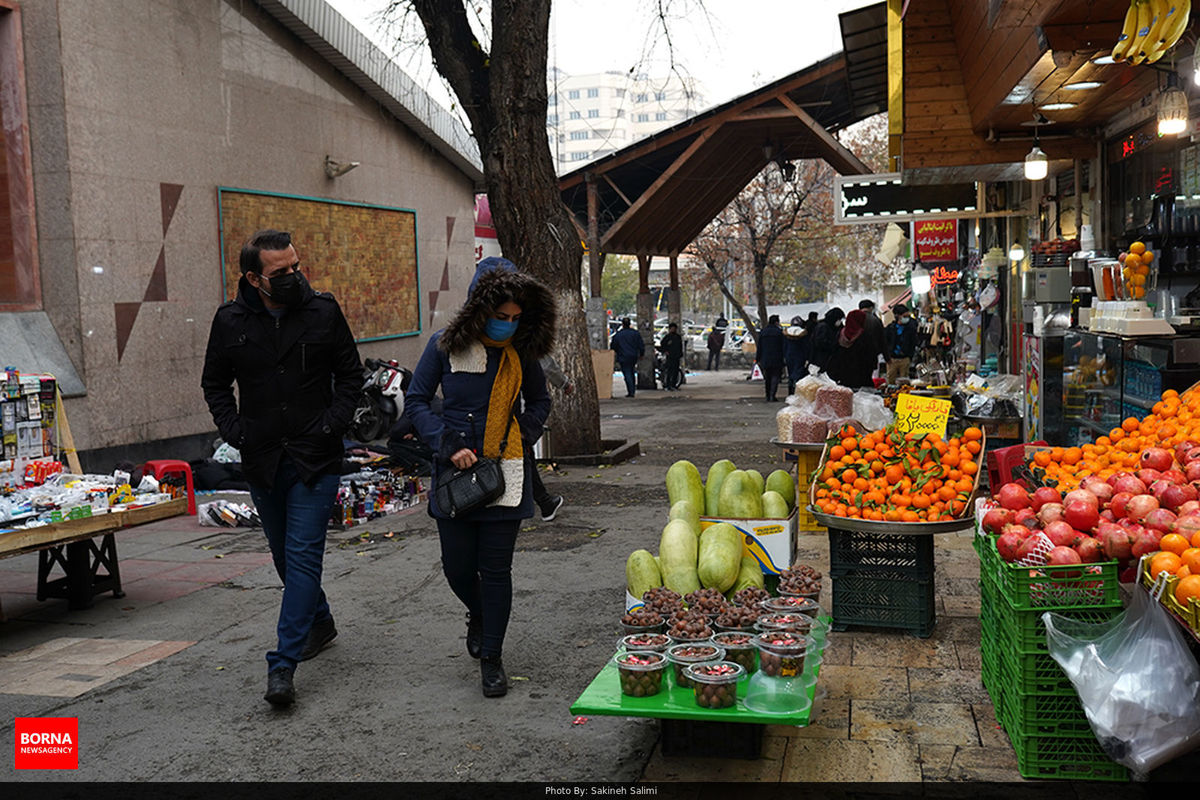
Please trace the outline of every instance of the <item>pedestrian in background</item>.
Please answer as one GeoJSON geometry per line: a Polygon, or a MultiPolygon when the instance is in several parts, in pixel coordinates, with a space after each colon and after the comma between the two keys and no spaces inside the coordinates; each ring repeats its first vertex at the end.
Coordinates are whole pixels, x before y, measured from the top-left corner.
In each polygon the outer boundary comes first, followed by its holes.
{"type": "Polygon", "coordinates": [[[885,341],[885,327],[878,315],[875,303],[869,299],[860,300],[859,309],[865,312],[864,325],[864,334],[867,338],[867,345],[870,351],[874,351],[875,364],[872,373],[878,368],[878,361],[881,356],[886,364],[890,360],[885,341]]]}
{"type": "Polygon", "coordinates": [[[727,322],[723,317],[719,317],[715,320],[713,328],[706,340],[706,346],[708,350],[708,359],[706,369],[710,371],[715,370],[719,372],[720,356],[726,340],[726,332],[727,322]]]}
{"type": "Polygon", "coordinates": [[[837,347],[838,335],[845,315],[840,307],[833,307],[827,311],[824,318],[816,325],[813,335],[813,341],[810,351],[809,361],[823,371],[828,371],[829,361],[837,347]]]}
{"type": "Polygon", "coordinates": [[[857,389],[873,385],[872,376],[878,364],[878,355],[866,334],[865,322],[867,315],[863,309],[855,309],[847,316],[844,325],[839,333],[837,350],[830,358],[827,370],[830,377],[838,383],[852,389],[857,389]]]}
{"type": "Polygon", "coordinates": [[[756,349],[755,360],[764,375],[765,402],[777,402],[777,393],[784,366],[784,335],[779,323],[779,315],[769,315],[767,326],[760,331],[756,349]]]}
{"type": "Polygon", "coordinates": [[[638,361],[644,353],[644,343],[640,334],[631,328],[630,318],[626,317],[622,319],[621,327],[612,337],[610,348],[615,352],[615,358],[623,375],[627,391],[627,397],[631,398],[635,396],[636,388],[636,369],[638,361]]]}
{"type": "Polygon", "coordinates": [[[665,355],[664,380],[664,388],[669,391],[675,391],[679,389],[681,382],[681,371],[680,367],[683,354],[683,341],[678,331],[678,325],[671,321],[668,325],[668,331],[662,336],[658,349],[665,355]]]}
{"type": "Polygon", "coordinates": [[[535,278],[519,272],[506,259],[490,258],[480,261],[466,301],[446,327],[432,335],[417,366],[406,396],[405,411],[421,436],[435,451],[433,486],[445,469],[468,469],[480,456],[500,460],[505,480],[505,492],[488,506],[454,518],[437,505],[435,492],[430,495],[427,512],[437,521],[443,570],[451,589],[467,609],[467,652],[480,660],[481,687],[485,698],[505,695],[508,681],[502,662],[502,649],[512,605],[512,559],[521,522],[533,516],[532,476],[524,450],[540,437],[551,404],[540,360],[552,349],[556,316],[553,294],[535,278]],[[433,413],[431,405],[440,386],[443,399],[442,414],[433,413]]]}
{"type": "Polygon", "coordinates": [[[799,315],[792,317],[791,324],[784,331],[784,358],[787,374],[789,395],[794,394],[796,382],[805,374],[810,341],[809,333],[803,325],[803,320],[799,315]]]}
{"type": "Polygon", "coordinates": [[[898,304],[891,309],[895,320],[886,328],[886,348],[891,358],[888,363],[887,374],[887,384],[896,384],[900,378],[908,378],[911,362],[917,346],[917,323],[910,315],[908,307],[903,304],[898,304]]]}
{"type": "Polygon", "coordinates": [[[267,653],[268,677],[266,700],[277,707],[295,702],[294,673],[299,662],[312,658],[338,635],[321,582],[327,528],[339,483],[344,452],[342,436],[350,424],[361,387],[363,370],[352,334],[340,307],[331,295],[314,291],[301,274],[299,257],[288,232],[264,230],[255,233],[240,251],[238,297],[218,308],[212,324],[201,381],[205,399],[222,438],[241,452],[242,465],[283,589],[277,624],[277,648],[267,653]]]}

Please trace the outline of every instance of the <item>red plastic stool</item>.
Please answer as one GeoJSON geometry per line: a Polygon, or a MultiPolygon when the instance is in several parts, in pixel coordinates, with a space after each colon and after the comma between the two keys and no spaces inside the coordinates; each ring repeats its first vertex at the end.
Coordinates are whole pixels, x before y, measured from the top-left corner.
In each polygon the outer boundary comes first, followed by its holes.
{"type": "Polygon", "coordinates": [[[156,480],[162,481],[164,477],[177,476],[183,476],[185,480],[188,504],[188,514],[197,515],[192,472],[188,463],[180,460],[155,460],[146,462],[142,469],[144,475],[153,475],[156,480]]]}
{"type": "MultiPolygon", "coordinates": [[[[988,451],[986,458],[989,488],[993,493],[998,490],[1000,486],[1013,480],[1012,475],[1014,469],[1025,463],[1025,444],[988,451]]],[[[1030,444],[1041,446],[1048,444],[1040,440],[1030,444]]]]}

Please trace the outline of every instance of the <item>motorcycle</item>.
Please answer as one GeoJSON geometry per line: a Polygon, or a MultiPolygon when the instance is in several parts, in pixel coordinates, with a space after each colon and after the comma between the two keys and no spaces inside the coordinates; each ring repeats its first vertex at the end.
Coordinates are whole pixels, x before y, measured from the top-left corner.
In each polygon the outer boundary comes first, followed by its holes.
{"type": "Polygon", "coordinates": [[[348,431],[349,436],[359,442],[371,442],[385,437],[404,410],[404,394],[412,378],[412,372],[394,360],[367,359],[364,363],[364,385],[348,431]]]}

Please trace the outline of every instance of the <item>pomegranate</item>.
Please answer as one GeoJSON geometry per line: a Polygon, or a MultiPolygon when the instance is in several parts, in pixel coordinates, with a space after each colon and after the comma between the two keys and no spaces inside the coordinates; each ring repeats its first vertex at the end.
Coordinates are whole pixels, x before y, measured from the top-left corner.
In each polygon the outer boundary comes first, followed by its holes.
{"type": "Polygon", "coordinates": [[[1075,546],[1076,551],[1079,555],[1083,563],[1095,563],[1103,560],[1103,552],[1099,540],[1089,536],[1083,536],[1075,546]]]}
{"type": "Polygon", "coordinates": [[[1188,482],[1200,481],[1200,460],[1195,460],[1187,463],[1185,467],[1185,477],[1188,482]]]}
{"type": "Polygon", "coordinates": [[[1103,480],[1089,476],[1085,481],[1091,480],[1084,488],[1088,491],[1093,494],[1103,503],[1111,500],[1115,493],[1113,487],[1103,480]]]}
{"type": "Polygon", "coordinates": [[[1062,495],[1057,489],[1050,487],[1039,487],[1034,492],[1031,498],[1031,506],[1035,513],[1048,503],[1062,503],[1062,495]]]}
{"type": "Polygon", "coordinates": [[[1135,565],[1125,567],[1118,573],[1118,582],[1125,584],[1134,583],[1137,579],[1137,566],[1135,565]]]}
{"type": "Polygon", "coordinates": [[[1164,492],[1173,485],[1169,482],[1163,479],[1160,479],[1153,482],[1149,487],[1149,492],[1157,499],[1159,499],[1161,505],[1161,499],[1164,492]]]}
{"type": "Polygon", "coordinates": [[[1139,462],[1142,468],[1156,470],[1160,472],[1171,468],[1174,460],[1171,451],[1157,447],[1152,447],[1144,449],[1140,455],[1139,462]]]}
{"type": "Polygon", "coordinates": [[[1008,524],[1002,531],[1002,535],[1005,533],[1014,533],[1022,542],[1033,534],[1032,530],[1022,525],[1016,524],[1008,524]]]}
{"type": "Polygon", "coordinates": [[[1076,540],[1080,538],[1081,534],[1067,522],[1060,520],[1049,524],[1045,527],[1044,532],[1049,539],[1057,546],[1072,546],[1076,540]]]}
{"type": "Polygon", "coordinates": [[[1157,470],[1149,468],[1141,468],[1134,475],[1147,486],[1151,484],[1155,481],[1161,479],[1161,472],[1157,470]]]}
{"type": "Polygon", "coordinates": [[[1162,476],[1161,479],[1177,485],[1181,485],[1188,482],[1185,473],[1176,468],[1172,468],[1162,472],[1162,476]]]}
{"type": "Polygon", "coordinates": [[[1161,537],[1161,533],[1155,530],[1144,528],[1140,533],[1136,535],[1131,551],[1131,555],[1135,558],[1139,558],[1144,555],[1155,552],[1159,549],[1161,537]]]}
{"type": "Polygon", "coordinates": [[[1063,518],[1064,506],[1060,503],[1045,503],[1037,513],[1038,520],[1043,527],[1049,523],[1063,518]]]}
{"type": "Polygon", "coordinates": [[[1101,546],[1104,553],[1109,559],[1120,561],[1130,558],[1134,539],[1131,533],[1122,526],[1102,524],[1098,530],[1101,546]]]}
{"type": "Polygon", "coordinates": [[[1177,518],[1173,512],[1165,508],[1158,508],[1148,513],[1144,521],[1144,526],[1160,533],[1165,533],[1170,531],[1177,518]]]}
{"type": "Polygon", "coordinates": [[[1152,495],[1144,494],[1135,496],[1129,500],[1126,506],[1126,516],[1130,519],[1136,522],[1142,522],[1150,512],[1160,507],[1159,500],[1152,495]]]}
{"type": "Polygon", "coordinates": [[[1144,494],[1147,490],[1147,484],[1137,477],[1133,475],[1125,474],[1115,482],[1113,488],[1117,494],[1126,493],[1133,495],[1144,494]]]}
{"type": "Polygon", "coordinates": [[[1074,502],[1080,502],[1085,503],[1099,510],[1099,498],[1094,494],[1084,489],[1077,489],[1068,493],[1063,500],[1064,506],[1068,507],[1074,502]]]}
{"type": "Polygon", "coordinates": [[[1100,520],[1098,508],[1084,502],[1072,501],[1066,504],[1063,519],[1074,529],[1085,532],[1094,530],[1100,520]]]}
{"type": "Polygon", "coordinates": [[[1124,518],[1126,514],[1126,506],[1128,502],[1134,495],[1128,492],[1118,492],[1112,499],[1109,505],[1109,510],[1118,518],[1124,518]]]}
{"type": "Polygon", "coordinates": [[[1183,502],[1175,511],[1178,516],[1182,516],[1193,513],[1200,510],[1200,499],[1183,502]]]}
{"type": "Polygon", "coordinates": [[[1116,486],[1117,481],[1125,477],[1132,477],[1132,474],[1126,471],[1119,471],[1112,474],[1106,481],[1118,491],[1120,491],[1116,486]]]}
{"type": "Polygon", "coordinates": [[[1196,448],[1200,447],[1200,444],[1192,440],[1186,440],[1174,446],[1174,455],[1177,462],[1182,465],[1187,463],[1187,456],[1188,452],[1196,448]]]}
{"type": "Polygon", "coordinates": [[[1200,513],[1193,512],[1186,514],[1180,514],[1173,524],[1171,532],[1179,534],[1190,540],[1196,532],[1200,532],[1200,513]]]}
{"type": "Polygon", "coordinates": [[[1187,451],[1184,456],[1183,463],[1185,465],[1197,460],[1200,460],[1200,445],[1187,451]]]}
{"type": "Polygon", "coordinates": [[[996,496],[998,501],[1001,506],[1015,511],[1030,506],[1030,500],[1028,492],[1019,484],[1011,482],[1003,485],[1000,489],[996,496]]]}
{"type": "Polygon", "coordinates": [[[1114,512],[1110,508],[1106,508],[1100,512],[1100,517],[1104,520],[1111,522],[1115,522],[1116,518],[1114,512]]]}
{"type": "Polygon", "coordinates": [[[1044,563],[1044,560],[1038,556],[1041,542],[1040,538],[1036,536],[1030,536],[1023,541],[1017,553],[1017,560],[1021,561],[1029,559],[1039,563],[1044,563]]]}
{"type": "Polygon", "coordinates": [[[1037,519],[1036,513],[1030,508],[1023,508],[1014,512],[1013,522],[1018,525],[1023,525],[1029,527],[1036,527],[1037,519]]]}
{"type": "Polygon", "coordinates": [[[1015,562],[1017,559],[1017,553],[1024,541],[1018,534],[1011,530],[1007,530],[996,539],[996,545],[999,553],[1002,559],[1008,562],[1015,562]]]}
{"type": "Polygon", "coordinates": [[[1012,510],[1005,508],[993,508],[986,512],[982,520],[982,527],[988,532],[994,534],[999,534],[1004,527],[1012,522],[1014,514],[1012,510]]]}
{"type": "MultiPolygon", "coordinates": [[[[1080,556],[1075,550],[1070,547],[1064,546],[1055,546],[1047,556],[1046,564],[1050,566],[1063,566],[1077,564],[1081,564],[1082,560],[1080,556]]],[[[1068,578],[1076,578],[1081,576],[1083,572],[1077,571],[1062,571],[1054,573],[1053,577],[1068,578]]]]}
{"type": "Polygon", "coordinates": [[[1190,485],[1180,485],[1172,484],[1169,488],[1165,490],[1160,498],[1160,503],[1168,509],[1177,510],[1187,502],[1196,501],[1200,495],[1194,487],[1190,485]]]}

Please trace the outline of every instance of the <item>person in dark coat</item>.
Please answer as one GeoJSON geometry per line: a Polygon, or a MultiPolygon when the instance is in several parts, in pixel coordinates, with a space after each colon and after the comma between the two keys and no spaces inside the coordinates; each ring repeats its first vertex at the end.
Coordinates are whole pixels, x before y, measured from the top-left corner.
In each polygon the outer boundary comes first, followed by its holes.
{"type": "Polygon", "coordinates": [[[438,505],[435,493],[429,494],[428,513],[436,520],[441,546],[442,566],[451,589],[467,609],[467,652],[481,661],[481,683],[484,697],[498,697],[507,693],[507,680],[502,661],[502,649],[512,605],[512,558],[521,522],[534,514],[532,479],[524,450],[541,436],[551,403],[540,359],[551,352],[557,311],[551,291],[533,277],[520,272],[504,259],[481,260],[464,304],[445,328],[432,335],[417,366],[406,396],[405,410],[420,436],[435,452],[433,486],[445,470],[470,468],[479,456],[500,459],[506,491],[487,507],[453,518],[438,505]],[[431,407],[439,386],[443,397],[442,414],[435,413],[431,407]]]}
{"type": "Polygon", "coordinates": [[[665,357],[664,380],[664,388],[669,391],[674,391],[679,389],[681,382],[681,372],[680,367],[683,354],[683,342],[676,323],[672,322],[668,324],[668,332],[661,338],[658,349],[663,352],[665,357]]]}
{"type": "Polygon", "coordinates": [[[825,316],[815,327],[813,334],[813,340],[810,350],[809,361],[823,371],[828,371],[829,360],[837,347],[837,339],[842,322],[845,315],[840,307],[834,307],[827,311],[825,316]]]}
{"type": "Polygon", "coordinates": [[[726,340],[727,319],[720,315],[715,321],[712,330],[706,340],[706,347],[708,351],[708,359],[706,369],[710,371],[714,370],[719,371],[720,356],[726,340]]]}
{"type": "Polygon", "coordinates": [[[868,337],[867,345],[875,352],[876,366],[878,368],[878,359],[882,357],[885,363],[891,359],[887,352],[885,327],[876,312],[876,305],[871,299],[860,300],[859,309],[865,312],[864,327],[864,335],[868,337]]]}
{"type": "Polygon", "coordinates": [[[779,315],[770,315],[767,325],[760,331],[756,351],[756,360],[764,376],[765,402],[778,402],[776,397],[784,366],[784,335],[779,323],[779,315]]]}
{"type": "Polygon", "coordinates": [[[894,320],[885,330],[885,346],[890,359],[888,363],[887,378],[888,384],[895,384],[902,378],[908,378],[912,358],[915,352],[917,343],[917,322],[912,319],[908,307],[903,304],[898,304],[892,308],[894,320]]]}
{"type": "Polygon", "coordinates": [[[262,523],[276,570],[284,586],[277,624],[277,648],[267,653],[268,685],[265,700],[283,707],[295,701],[294,672],[299,662],[312,658],[338,635],[321,583],[327,527],[340,479],[344,451],[341,439],[351,422],[363,379],[363,369],[351,330],[338,304],[330,294],[313,291],[299,270],[299,258],[288,232],[265,229],[254,234],[241,250],[237,298],[219,307],[213,319],[201,380],[205,400],[222,438],[241,451],[242,469],[262,523]]]}
{"type": "Polygon", "coordinates": [[[856,309],[847,315],[845,324],[838,336],[838,348],[830,359],[827,371],[830,377],[838,383],[852,389],[856,389],[873,386],[872,376],[877,367],[877,355],[873,343],[867,338],[865,324],[867,313],[861,309],[856,309]]]}
{"type": "Polygon", "coordinates": [[[784,359],[787,372],[789,395],[794,393],[796,383],[806,372],[810,341],[809,333],[803,325],[802,317],[794,316],[788,328],[784,329],[784,359]]]}
{"type": "Polygon", "coordinates": [[[636,390],[636,371],[637,363],[644,353],[645,347],[641,334],[631,328],[631,320],[627,317],[622,319],[622,326],[612,337],[610,346],[615,353],[615,359],[622,372],[627,390],[627,397],[634,398],[636,390]]]}

